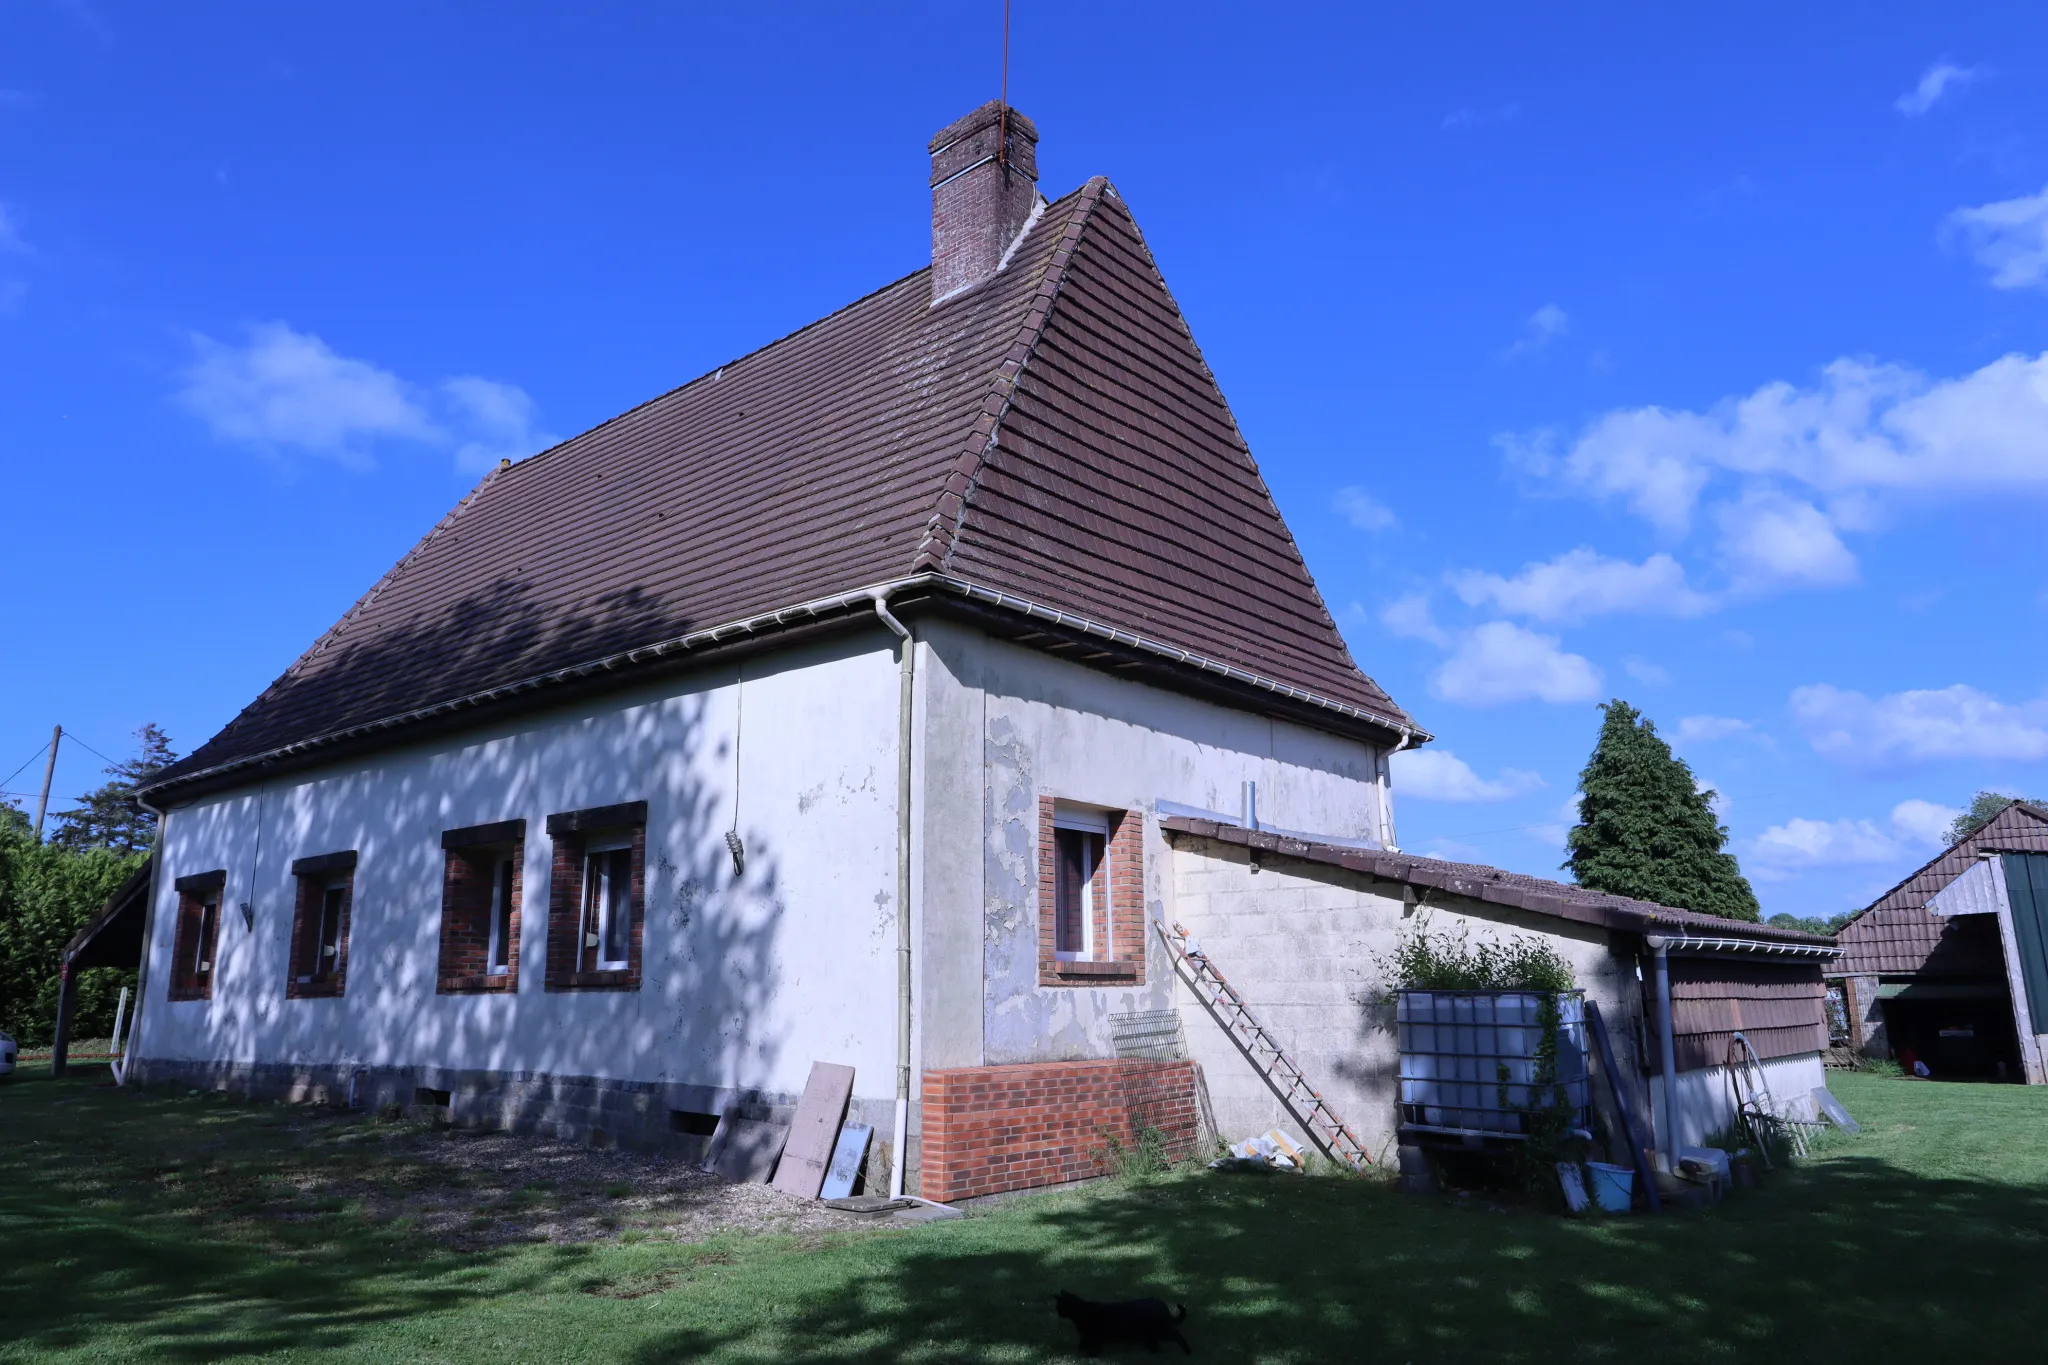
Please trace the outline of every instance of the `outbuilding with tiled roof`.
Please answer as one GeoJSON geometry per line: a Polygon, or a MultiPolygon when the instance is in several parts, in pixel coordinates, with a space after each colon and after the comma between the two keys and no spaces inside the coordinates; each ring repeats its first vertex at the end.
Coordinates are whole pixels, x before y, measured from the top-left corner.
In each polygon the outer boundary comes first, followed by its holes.
{"type": "Polygon", "coordinates": [[[1997,1078],[2044,1083],[2048,1027],[2048,809],[2014,800],[1987,822],[1947,848],[1857,914],[1837,932],[1841,953],[1827,967],[1828,982],[1841,994],[1851,1047],[1867,1057],[1897,1059],[1910,1070],[1917,1063],[1935,1076],[1997,1078]]]}

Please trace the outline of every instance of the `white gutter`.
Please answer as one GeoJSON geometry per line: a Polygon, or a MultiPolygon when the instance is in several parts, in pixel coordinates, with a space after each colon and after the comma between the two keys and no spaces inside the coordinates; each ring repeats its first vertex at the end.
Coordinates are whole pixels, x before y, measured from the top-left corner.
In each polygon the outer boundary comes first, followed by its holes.
{"type": "Polygon", "coordinates": [[[898,842],[896,916],[898,923],[898,1067],[890,1189],[892,1199],[903,1196],[907,1161],[908,1109],[911,1091],[912,1051],[912,925],[910,916],[913,764],[912,758],[915,642],[913,635],[889,610],[886,590],[875,590],[871,598],[877,618],[900,638],[900,680],[898,740],[898,842]]]}
{"type": "Polygon", "coordinates": [[[1690,953],[1751,953],[1800,959],[1826,960],[1837,956],[1841,950],[1834,944],[1789,943],[1735,936],[1685,934],[1662,931],[1645,941],[1655,944],[1660,943],[1673,952],[1690,953]]]}
{"type": "Polygon", "coordinates": [[[1434,737],[1406,723],[1079,615],[943,575],[918,574],[847,592],[838,593],[531,676],[281,746],[179,776],[170,786],[184,785],[495,702],[549,686],[590,678],[624,667],[691,652],[861,606],[916,588],[936,589],[1117,644],[1199,672],[1209,673],[1422,742],[1434,737]]]}

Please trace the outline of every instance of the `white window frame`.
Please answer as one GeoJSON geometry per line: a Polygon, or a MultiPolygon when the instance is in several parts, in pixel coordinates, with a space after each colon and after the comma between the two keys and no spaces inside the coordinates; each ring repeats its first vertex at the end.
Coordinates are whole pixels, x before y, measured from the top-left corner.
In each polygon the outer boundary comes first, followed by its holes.
{"type": "Polygon", "coordinates": [[[489,916],[485,970],[486,976],[502,976],[510,973],[509,951],[510,907],[509,902],[512,892],[511,857],[493,854],[493,885],[488,912],[489,916]]]}
{"type": "Polygon", "coordinates": [[[1110,878],[1110,825],[1108,812],[1056,802],[1053,817],[1055,876],[1054,886],[1055,946],[1058,940],[1057,918],[1059,877],[1057,843],[1058,831],[1067,830],[1099,836],[1102,841],[1102,855],[1094,874],[1083,883],[1081,912],[1082,924],[1081,947],[1079,951],[1055,949],[1054,956],[1057,961],[1096,961],[1098,946],[1094,923],[1098,882],[1102,889],[1105,926],[1109,943],[1114,944],[1113,907],[1107,894],[1110,878]]]}
{"type": "Polygon", "coordinates": [[[343,945],[341,923],[347,902],[352,895],[352,876],[342,875],[326,879],[321,883],[319,908],[315,929],[315,955],[312,972],[304,981],[309,984],[332,979],[338,969],[343,945]],[[342,894],[334,912],[332,956],[325,942],[327,938],[329,897],[338,891],[342,894]]]}
{"type": "Polygon", "coordinates": [[[594,899],[592,885],[593,875],[608,882],[610,859],[599,856],[627,850],[630,876],[631,837],[586,843],[584,848],[583,901],[579,922],[579,961],[584,950],[590,951],[594,971],[619,971],[630,969],[630,934],[631,894],[629,885],[626,892],[626,957],[618,960],[605,959],[602,955],[611,915],[613,899],[608,884],[594,899]],[[594,926],[591,922],[592,899],[596,900],[601,919],[594,926]]]}
{"type": "Polygon", "coordinates": [[[209,919],[217,927],[221,896],[217,894],[210,900],[201,895],[198,922],[193,949],[192,976],[196,980],[210,973],[213,961],[208,955],[208,931],[209,919]]]}

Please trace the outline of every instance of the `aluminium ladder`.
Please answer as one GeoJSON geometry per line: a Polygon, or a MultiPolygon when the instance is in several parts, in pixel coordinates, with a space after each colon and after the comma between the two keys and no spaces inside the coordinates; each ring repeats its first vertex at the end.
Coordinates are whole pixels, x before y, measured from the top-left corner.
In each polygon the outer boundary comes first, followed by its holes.
{"type": "Polygon", "coordinates": [[[1153,921],[1157,931],[1199,999],[1289,1109],[1301,1120],[1311,1139],[1330,1159],[1343,1161],[1355,1169],[1371,1163],[1371,1156],[1357,1137],[1254,1015],[1241,995],[1227,981],[1199,945],[1178,922],[1153,921]]]}

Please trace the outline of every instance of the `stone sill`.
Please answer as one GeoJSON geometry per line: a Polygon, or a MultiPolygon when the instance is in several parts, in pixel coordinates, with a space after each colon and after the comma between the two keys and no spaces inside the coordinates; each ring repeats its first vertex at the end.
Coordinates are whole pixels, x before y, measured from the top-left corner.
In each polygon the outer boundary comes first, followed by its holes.
{"type": "Polygon", "coordinates": [[[1135,961],[1104,960],[1100,961],[1056,961],[1049,966],[1053,976],[1061,978],[1094,979],[1108,978],[1119,979],[1135,979],[1140,973],[1142,964],[1135,961]]]}
{"type": "Polygon", "coordinates": [[[602,989],[637,990],[640,984],[637,971],[631,969],[575,972],[551,977],[546,981],[546,989],[553,991],[602,989]]]}
{"type": "Polygon", "coordinates": [[[460,976],[442,978],[437,985],[437,994],[511,993],[516,989],[517,978],[516,973],[460,976]]]}

